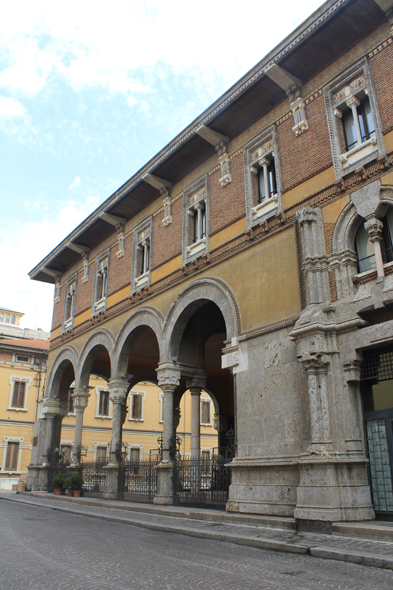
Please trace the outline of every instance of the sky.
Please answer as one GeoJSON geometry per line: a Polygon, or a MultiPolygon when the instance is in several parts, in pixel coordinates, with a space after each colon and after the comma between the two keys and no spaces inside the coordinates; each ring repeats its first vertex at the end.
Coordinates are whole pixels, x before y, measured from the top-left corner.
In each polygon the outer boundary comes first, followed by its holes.
{"type": "Polygon", "coordinates": [[[22,327],[50,329],[53,306],[53,286],[28,279],[28,272],[35,266],[84,219],[222,94],[323,3],[318,0],[303,0],[299,3],[282,0],[273,3],[250,0],[245,4],[204,0],[194,3],[181,0],[110,0],[70,0],[66,3],[52,0],[21,0],[14,2],[0,1],[0,253],[2,264],[0,287],[0,305],[24,313],[22,327]]]}

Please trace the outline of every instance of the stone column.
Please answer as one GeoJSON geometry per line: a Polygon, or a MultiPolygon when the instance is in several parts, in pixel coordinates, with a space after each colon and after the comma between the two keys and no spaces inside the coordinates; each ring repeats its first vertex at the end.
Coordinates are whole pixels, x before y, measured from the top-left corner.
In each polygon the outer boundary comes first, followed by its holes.
{"type": "Polygon", "coordinates": [[[326,355],[320,353],[313,355],[308,355],[301,359],[301,361],[306,370],[309,407],[309,415],[311,431],[311,440],[308,449],[309,452],[323,452],[333,447],[330,438],[330,429],[328,399],[326,374],[330,361],[326,355]]]}
{"type": "Polygon", "coordinates": [[[345,379],[344,398],[346,402],[345,423],[345,445],[347,453],[364,455],[364,446],[361,428],[360,401],[360,384],[361,360],[352,360],[344,363],[344,375],[345,379]]]}
{"type": "MultiPolygon", "coordinates": [[[[360,104],[360,102],[356,97],[352,96],[346,101],[346,105],[351,109],[355,128],[356,132],[357,145],[361,145],[362,141],[362,138],[360,128],[357,111],[357,108],[360,104]]],[[[354,147],[350,149],[352,149],[357,146],[352,146],[354,147]]]]}
{"type": "Polygon", "coordinates": [[[72,466],[79,466],[80,462],[82,438],[83,420],[83,415],[84,411],[87,406],[90,395],[88,389],[80,388],[82,389],[75,389],[72,395],[73,399],[74,407],[75,415],[76,413],[75,425],[74,444],[72,456],[72,466]]]}
{"type": "Polygon", "coordinates": [[[382,255],[381,246],[381,242],[383,238],[383,222],[374,215],[370,215],[364,224],[364,228],[368,233],[370,240],[373,243],[376,262],[376,265],[378,278],[384,278],[384,271],[382,255]]]}
{"type": "Polygon", "coordinates": [[[109,464],[118,466],[119,460],[119,453],[121,452],[122,434],[122,426],[126,417],[126,402],[129,385],[127,380],[120,378],[113,378],[109,380],[110,399],[112,403],[112,426],[111,449],[109,464]]]}
{"type": "Polygon", "coordinates": [[[112,426],[111,449],[109,462],[106,466],[106,487],[103,498],[115,500],[119,499],[119,494],[122,494],[120,482],[121,474],[121,463],[120,458],[122,439],[122,426],[125,420],[127,411],[126,399],[129,387],[128,380],[121,377],[116,377],[109,380],[108,386],[110,393],[110,399],[112,403],[112,426]]]}
{"type": "Polygon", "coordinates": [[[62,412],[61,407],[61,403],[59,399],[47,398],[44,402],[44,406],[43,413],[46,423],[45,445],[44,450],[43,462],[43,466],[46,466],[49,462],[50,456],[55,447],[54,441],[55,431],[55,420],[62,412]]]}
{"type": "Polygon", "coordinates": [[[168,362],[166,363],[160,363],[158,369],[156,370],[158,378],[158,384],[164,394],[163,438],[163,450],[162,461],[157,467],[157,493],[154,499],[154,504],[173,504],[173,464],[171,458],[171,445],[173,441],[174,419],[174,392],[180,383],[180,369],[176,367],[173,363],[168,362]]]}

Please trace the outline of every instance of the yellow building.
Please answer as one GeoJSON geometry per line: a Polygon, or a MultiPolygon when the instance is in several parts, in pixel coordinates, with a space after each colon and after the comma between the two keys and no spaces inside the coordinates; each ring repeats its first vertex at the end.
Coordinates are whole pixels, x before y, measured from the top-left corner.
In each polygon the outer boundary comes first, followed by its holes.
{"type": "MultiPolygon", "coordinates": [[[[32,339],[2,338],[0,342],[0,489],[10,489],[11,484],[26,478],[34,437],[33,433],[34,423],[38,416],[39,399],[44,387],[49,346],[49,341],[42,339],[32,339]]],[[[19,319],[24,314],[8,313],[10,325],[13,316],[13,325],[19,325],[19,319]]],[[[0,309],[0,316],[5,312],[0,309]]]]}
{"type": "MultiPolygon", "coordinates": [[[[127,399],[127,411],[123,427],[122,450],[126,459],[135,462],[157,457],[163,422],[163,392],[156,384],[146,381],[141,381],[130,390],[127,399]]],[[[89,381],[89,401],[83,417],[82,448],[82,462],[87,463],[97,462],[106,464],[109,459],[109,453],[112,430],[112,403],[107,381],[92,374],[89,381]]],[[[200,429],[202,456],[211,457],[214,449],[218,447],[218,436],[214,424],[214,407],[213,402],[207,393],[203,392],[201,396],[200,429]]],[[[68,392],[67,413],[62,422],[60,442],[60,451],[66,463],[71,462],[74,438],[76,416],[73,406],[73,385],[68,392]]],[[[180,417],[177,433],[180,454],[184,457],[191,456],[191,396],[188,390],[182,398],[180,405],[180,417]]]]}

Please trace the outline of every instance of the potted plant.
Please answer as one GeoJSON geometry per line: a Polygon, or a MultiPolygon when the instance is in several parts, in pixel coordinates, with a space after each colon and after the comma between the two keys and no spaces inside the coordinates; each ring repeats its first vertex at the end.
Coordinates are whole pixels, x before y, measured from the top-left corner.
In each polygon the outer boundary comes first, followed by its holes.
{"type": "Polygon", "coordinates": [[[74,473],[70,473],[67,479],[68,487],[70,491],[71,489],[73,497],[79,497],[80,495],[83,484],[83,479],[80,473],[78,472],[72,472],[74,473]]]}
{"type": "Polygon", "coordinates": [[[59,473],[54,475],[52,481],[53,486],[54,484],[54,491],[55,495],[60,495],[64,493],[65,486],[66,482],[66,478],[64,475],[59,473]]]}

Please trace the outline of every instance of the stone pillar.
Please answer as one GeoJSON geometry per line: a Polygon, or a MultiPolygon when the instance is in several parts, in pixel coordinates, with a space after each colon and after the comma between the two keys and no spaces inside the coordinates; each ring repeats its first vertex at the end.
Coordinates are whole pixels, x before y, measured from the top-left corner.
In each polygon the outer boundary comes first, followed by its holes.
{"type": "Polygon", "coordinates": [[[106,482],[106,489],[103,498],[117,500],[121,491],[119,488],[120,466],[120,458],[122,439],[122,426],[126,417],[127,407],[126,402],[129,385],[128,380],[121,377],[116,377],[109,380],[108,386],[110,393],[110,399],[112,402],[112,430],[110,460],[106,468],[107,477],[106,482]]]}
{"type": "Polygon", "coordinates": [[[180,369],[176,367],[173,363],[168,362],[166,363],[160,363],[157,370],[158,384],[164,394],[163,438],[163,448],[162,461],[157,467],[157,493],[154,499],[154,504],[173,504],[173,464],[171,458],[171,444],[173,444],[174,416],[174,392],[180,383],[180,369]]]}
{"type": "Polygon", "coordinates": [[[200,397],[202,389],[205,385],[206,379],[195,375],[193,378],[187,381],[187,386],[191,394],[191,490],[195,497],[198,497],[201,487],[201,476],[199,460],[200,458],[200,397]]]}
{"type": "Polygon", "coordinates": [[[329,407],[328,403],[327,384],[326,376],[328,367],[330,362],[328,357],[323,354],[319,353],[314,355],[304,355],[300,361],[306,369],[309,407],[309,413],[311,432],[311,440],[308,448],[309,452],[320,452],[319,450],[322,446],[322,452],[327,449],[332,449],[332,444],[330,438],[329,407]]]}
{"type": "Polygon", "coordinates": [[[314,304],[330,302],[330,295],[328,275],[328,260],[325,251],[323,228],[322,215],[320,208],[305,207],[296,214],[302,230],[302,237],[306,285],[307,305],[314,304]]]}
{"type": "Polygon", "coordinates": [[[83,419],[83,415],[84,411],[87,406],[90,395],[88,389],[79,388],[81,389],[74,389],[72,396],[73,397],[74,409],[76,415],[75,424],[74,444],[72,456],[72,466],[78,466],[80,463],[81,449],[82,439],[83,419]]]}
{"type": "Polygon", "coordinates": [[[376,265],[378,278],[384,278],[384,271],[382,255],[381,246],[381,242],[383,238],[383,222],[374,215],[370,215],[364,224],[364,228],[368,233],[370,240],[373,243],[376,262],[376,265]]]}
{"type": "MultiPolygon", "coordinates": [[[[346,101],[346,105],[351,109],[355,128],[356,132],[357,145],[361,145],[362,141],[361,131],[360,128],[358,116],[357,112],[357,108],[360,104],[360,102],[356,97],[352,96],[346,101]]],[[[350,149],[352,149],[357,146],[354,146],[350,149]]]]}
{"type": "Polygon", "coordinates": [[[353,360],[344,363],[344,376],[345,380],[344,393],[344,400],[346,401],[345,424],[345,445],[347,453],[364,455],[364,446],[361,427],[360,403],[360,384],[361,360],[353,360]]]}

